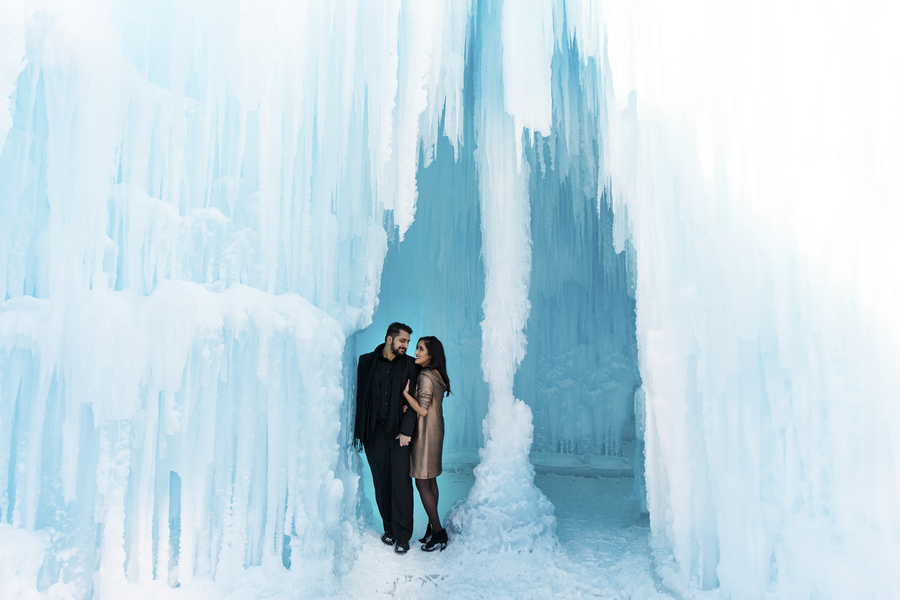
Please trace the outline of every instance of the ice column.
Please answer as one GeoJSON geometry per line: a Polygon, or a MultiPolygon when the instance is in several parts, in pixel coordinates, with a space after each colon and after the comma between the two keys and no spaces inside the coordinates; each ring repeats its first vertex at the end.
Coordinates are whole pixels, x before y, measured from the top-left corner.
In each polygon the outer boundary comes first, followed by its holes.
{"type": "MultiPolygon", "coordinates": [[[[528,194],[528,166],[522,162],[517,147],[522,132],[513,116],[506,112],[505,94],[519,94],[525,91],[505,86],[527,81],[519,72],[506,76],[505,69],[526,69],[529,65],[513,62],[500,64],[504,43],[521,33],[506,29],[529,19],[541,20],[543,11],[527,16],[518,12],[524,8],[515,3],[485,2],[478,5],[477,68],[475,123],[476,157],[480,181],[483,256],[485,271],[484,319],[482,323],[482,368],[489,393],[488,413],[483,422],[485,445],[480,451],[481,463],[475,468],[476,481],[466,501],[451,516],[451,527],[460,532],[466,544],[477,549],[525,550],[548,541],[555,525],[552,506],[533,483],[534,472],[528,458],[533,436],[531,408],[513,395],[514,374],[526,351],[524,328],[530,311],[529,292],[531,265],[530,205],[528,194]]],[[[524,109],[529,123],[550,123],[549,103],[530,113],[531,107],[524,109]]]]}
{"type": "Polygon", "coordinates": [[[840,5],[793,4],[775,20],[767,4],[641,2],[630,6],[607,2],[610,64],[618,112],[610,117],[611,150],[618,156],[611,176],[628,209],[636,252],[639,360],[646,398],[646,484],[658,568],[676,587],[720,588],[727,597],[894,597],[900,586],[895,565],[900,554],[896,533],[900,517],[898,442],[898,272],[896,264],[899,190],[897,175],[900,48],[888,22],[893,8],[878,2],[863,3],[848,12],[840,5]]]}

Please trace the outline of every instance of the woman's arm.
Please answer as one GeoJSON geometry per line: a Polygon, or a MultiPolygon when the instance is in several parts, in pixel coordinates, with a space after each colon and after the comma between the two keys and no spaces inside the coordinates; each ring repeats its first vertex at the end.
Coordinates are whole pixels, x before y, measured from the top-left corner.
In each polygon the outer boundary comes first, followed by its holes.
{"type": "Polygon", "coordinates": [[[431,378],[423,371],[419,376],[416,392],[416,399],[418,404],[425,412],[427,414],[433,401],[433,384],[431,378]]]}
{"type": "Polygon", "coordinates": [[[409,393],[409,382],[408,380],[406,386],[403,392],[406,399],[408,403],[418,415],[422,416],[426,416],[428,411],[420,406],[416,399],[411,395],[409,393]]]}

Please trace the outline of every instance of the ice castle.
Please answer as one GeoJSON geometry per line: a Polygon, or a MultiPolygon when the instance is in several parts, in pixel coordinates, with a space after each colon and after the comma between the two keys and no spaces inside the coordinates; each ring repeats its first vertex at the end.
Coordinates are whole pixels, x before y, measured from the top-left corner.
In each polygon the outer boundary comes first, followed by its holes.
{"type": "Polygon", "coordinates": [[[0,0],[0,599],[578,598],[828,599],[900,597],[900,164],[900,45],[892,2],[581,0],[0,0]],[[356,357],[375,348],[394,319],[444,340],[455,391],[445,403],[447,472],[440,480],[452,542],[445,553],[394,557],[379,547],[367,466],[351,446],[356,357]]]}

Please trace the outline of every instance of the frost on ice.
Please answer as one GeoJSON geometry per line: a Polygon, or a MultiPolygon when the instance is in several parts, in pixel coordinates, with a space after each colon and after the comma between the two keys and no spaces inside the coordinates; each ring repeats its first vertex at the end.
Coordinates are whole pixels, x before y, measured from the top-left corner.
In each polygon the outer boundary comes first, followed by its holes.
{"type": "Polygon", "coordinates": [[[897,265],[900,57],[887,3],[867,2],[850,10],[793,4],[772,15],[764,5],[566,0],[204,3],[20,0],[0,4],[0,593],[110,598],[204,580],[231,590],[260,570],[297,593],[336,594],[364,544],[360,462],[348,443],[355,355],[379,343],[381,312],[398,311],[417,331],[442,336],[460,382],[447,406],[447,449],[481,448],[473,486],[448,523],[464,552],[556,553],[554,508],[534,482],[533,460],[635,455],[635,494],[649,510],[655,573],[668,591],[733,597],[890,597],[898,592],[900,497],[897,265]]]}

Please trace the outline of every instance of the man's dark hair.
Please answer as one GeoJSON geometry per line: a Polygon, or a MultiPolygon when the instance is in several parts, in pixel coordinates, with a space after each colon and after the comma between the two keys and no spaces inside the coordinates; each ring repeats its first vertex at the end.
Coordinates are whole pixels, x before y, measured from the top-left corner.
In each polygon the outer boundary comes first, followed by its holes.
{"type": "Polygon", "coordinates": [[[390,337],[394,337],[402,331],[406,331],[411,336],[413,330],[409,326],[399,322],[394,322],[389,325],[386,333],[385,338],[390,337]]]}

